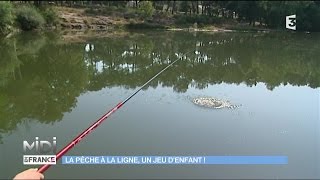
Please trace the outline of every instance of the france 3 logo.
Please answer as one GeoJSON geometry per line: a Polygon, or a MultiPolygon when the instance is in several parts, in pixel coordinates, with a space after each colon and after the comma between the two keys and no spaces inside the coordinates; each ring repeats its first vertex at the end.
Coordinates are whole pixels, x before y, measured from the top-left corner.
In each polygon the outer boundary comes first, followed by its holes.
{"type": "Polygon", "coordinates": [[[23,164],[26,165],[39,165],[48,164],[55,165],[56,163],[56,137],[52,137],[52,142],[44,140],[40,140],[37,136],[34,141],[30,143],[27,140],[23,141],[23,149],[24,153],[28,153],[28,155],[23,155],[23,164]]]}
{"type": "Polygon", "coordinates": [[[292,30],[296,30],[296,15],[295,14],[293,15],[286,16],[286,28],[292,30]]]}

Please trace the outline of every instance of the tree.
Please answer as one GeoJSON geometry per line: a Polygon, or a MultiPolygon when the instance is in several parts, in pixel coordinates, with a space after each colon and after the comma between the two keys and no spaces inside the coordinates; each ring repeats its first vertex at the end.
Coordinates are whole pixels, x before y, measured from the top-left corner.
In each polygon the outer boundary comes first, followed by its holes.
{"type": "Polygon", "coordinates": [[[146,17],[151,17],[153,14],[155,9],[154,8],[151,1],[142,1],[140,4],[139,10],[145,18],[146,17]]]}

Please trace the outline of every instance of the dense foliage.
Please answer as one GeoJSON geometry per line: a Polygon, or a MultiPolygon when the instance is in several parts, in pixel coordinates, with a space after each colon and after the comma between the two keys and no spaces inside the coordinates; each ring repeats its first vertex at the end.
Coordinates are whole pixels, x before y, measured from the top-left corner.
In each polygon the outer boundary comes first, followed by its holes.
{"type": "Polygon", "coordinates": [[[42,11],[40,11],[43,16],[43,17],[45,20],[47,25],[52,26],[57,25],[59,21],[58,19],[58,15],[56,11],[53,8],[49,7],[45,7],[40,10],[42,11]]]}
{"type": "Polygon", "coordinates": [[[5,34],[9,32],[13,29],[12,27],[16,26],[23,30],[27,31],[35,29],[39,29],[45,25],[53,26],[58,23],[58,16],[56,12],[53,8],[49,6],[37,7],[32,4],[26,4],[14,3],[7,1],[0,1],[0,34],[5,34]]]}
{"type": "Polygon", "coordinates": [[[152,4],[152,2],[148,1],[142,1],[140,6],[139,9],[140,10],[142,15],[145,17],[150,17],[152,16],[154,12],[154,8],[152,4]]]}
{"type": "Polygon", "coordinates": [[[45,22],[45,21],[42,15],[34,8],[30,6],[23,6],[18,9],[17,8],[16,16],[16,20],[22,30],[27,30],[25,31],[36,29],[42,27],[45,22]]]}
{"type": "Polygon", "coordinates": [[[12,9],[12,4],[4,1],[0,1],[0,32],[5,33],[8,31],[13,22],[12,9]]]}

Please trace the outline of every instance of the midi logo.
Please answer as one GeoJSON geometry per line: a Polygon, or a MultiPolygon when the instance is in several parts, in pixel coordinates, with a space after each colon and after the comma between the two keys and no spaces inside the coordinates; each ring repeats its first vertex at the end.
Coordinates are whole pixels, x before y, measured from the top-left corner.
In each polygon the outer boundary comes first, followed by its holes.
{"type": "Polygon", "coordinates": [[[286,16],[286,27],[287,29],[296,30],[296,15],[295,14],[293,15],[286,16]]]}
{"type": "Polygon", "coordinates": [[[30,143],[27,141],[23,141],[23,150],[25,154],[28,153],[28,155],[23,155],[23,164],[28,165],[32,165],[51,164],[56,164],[56,137],[52,137],[52,142],[44,140],[39,140],[39,137],[35,137],[35,141],[34,141],[30,143]]]}

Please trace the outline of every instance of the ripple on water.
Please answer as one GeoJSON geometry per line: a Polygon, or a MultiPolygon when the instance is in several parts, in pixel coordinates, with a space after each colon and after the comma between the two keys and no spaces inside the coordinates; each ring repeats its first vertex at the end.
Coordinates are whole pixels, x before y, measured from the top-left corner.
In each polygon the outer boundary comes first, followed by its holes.
{"type": "Polygon", "coordinates": [[[230,101],[215,98],[211,97],[200,97],[192,99],[192,102],[197,105],[203,107],[211,108],[216,109],[226,108],[230,109],[234,109],[239,107],[241,105],[234,105],[229,102],[230,101]]]}

